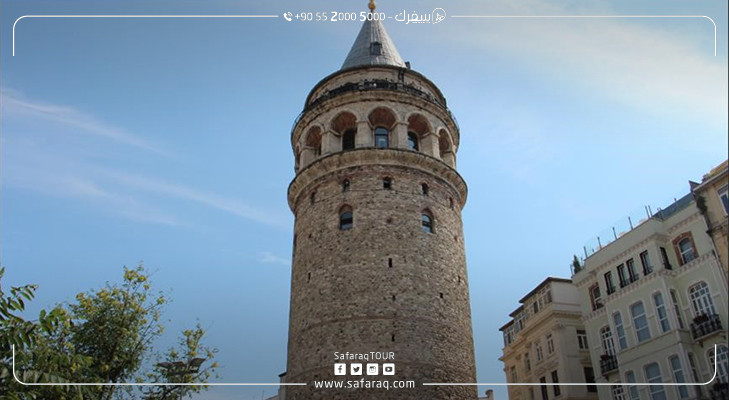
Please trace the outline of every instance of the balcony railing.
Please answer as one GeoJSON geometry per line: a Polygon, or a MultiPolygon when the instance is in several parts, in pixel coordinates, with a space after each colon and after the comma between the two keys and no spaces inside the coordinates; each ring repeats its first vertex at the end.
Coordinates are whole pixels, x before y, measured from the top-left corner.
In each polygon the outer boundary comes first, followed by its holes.
{"type": "Polygon", "coordinates": [[[613,371],[618,369],[617,356],[608,354],[602,354],[600,361],[600,366],[602,374],[606,375],[613,371]]]}
{"type": "Polygon", "coordinates": [[[703,314],[696,317],[693,321],[691,325],[691,329],[692,333],[694,339],[698,339],[718,331],[722,330],[721,320],[717,314],[705,315],[703,314]]]}
{"type": "Polygon", "coordinates": [[[725,400],[729,399],[729,384],[725,382],[716,382],[710,390],[711,400],[725,400]]]}

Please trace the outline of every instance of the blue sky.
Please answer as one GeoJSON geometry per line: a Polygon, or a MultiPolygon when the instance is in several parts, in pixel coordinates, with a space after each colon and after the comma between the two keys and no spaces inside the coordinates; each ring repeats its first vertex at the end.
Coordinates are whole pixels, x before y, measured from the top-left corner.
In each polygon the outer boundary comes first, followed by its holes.
{"type": "MultiPolygon", "coordinates": [[[[121,267],[142,262],[152,270],[158,288],[169,292],[174,301],[167,309],[168,329],[159,346],[172,344],[178,331],[199,321],[209,330],[208,343],[219,348],[222,381],[272,382],[285,368],[293,218],[286,203],[286,189],[294,174],[289,132],[308,92],[319,80],[340,67],[360,27],[361,22],[288,22],[282,19],[22,19],[15,28],[16,56],[12,56],[12,26],[19,16],[36,14],[281,14],[287,11],[365,11],[367,1],[257,1],[2,1],[1,78],[2,110],[2,265],[7,266],[7,284],[38,283],[40,287],[32,311],[74,298],[74,294],[120,278],[121,267]]],[[[441,6],[450,15],[706,15],[717,25],[717,53],[714,57],[714,25],[707,18],[529,18],[449,19],[437,25],[413,25],[389,21],[385,24],[401,55],[441,88],[462,129],[457,168],[469,184],[469,197],[463,213],[479,381],[503,381],[500,328],[523,295],[547,276],[569,277],[569,262],[587,241],[627,214],[646,205],[661,208],[688,191],[688,180],[696,180],[727,157],[727,1],[544,1],[380,1],[377,8],[391,16],[403,10],[425,12],[441,6]]],[[[261,389],[214,388],[200,398],[261,398],[261,389]]]]}

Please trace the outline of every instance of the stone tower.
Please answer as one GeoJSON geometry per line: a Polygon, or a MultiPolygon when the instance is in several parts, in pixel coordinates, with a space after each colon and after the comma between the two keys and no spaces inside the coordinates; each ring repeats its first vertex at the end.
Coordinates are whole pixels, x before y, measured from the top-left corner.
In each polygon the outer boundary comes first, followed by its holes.
{"type": "Polygon", "coordinates": [[[380,21],[365,21],[341,69],[321,80],[311,91],[292,130],[291,139],[296,159],[296,175],[288,189],[288,202],[295,216],[287,371],[286,382],[306,382],[308,386],[288,386],[286,400],[311,399],[476,399],[476,389],[471,386],[422,386],[426,382],[476,382],[468,284],[461,216],[467,193],[466,183],[455,169],[460,132],[441,92],[431,81],[405,64],[380,21]],[[395,376],[334,376],[334,362],[359,362],[335,360],[335,353],[394,352],[394,360],[369,360],[376,363],[394,362],[395,376]],[[321,380],[415,380],[415,389],[316,389],[313,382],[321,380]]]}

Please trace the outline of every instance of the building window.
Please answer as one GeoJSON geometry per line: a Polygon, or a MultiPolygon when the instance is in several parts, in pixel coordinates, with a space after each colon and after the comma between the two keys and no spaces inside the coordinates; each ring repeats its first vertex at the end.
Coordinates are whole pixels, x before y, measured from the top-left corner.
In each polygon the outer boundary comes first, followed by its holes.
{"type": "Polygon", "coordinates": [[[577,330],[577,334],[578,346],[580,350],[585,350],[589,349],[588,347],[587,336],[586,331],[582,330],[577,330]]]}
{"type": "Polygon", "coordinates": [[[548,392],[546,384],[546,377],[541,377],[540,379],[540,383],[544,384],[542,385],[541,386],[541,390],[542,400],[548,400],[548,392]]]}
{"type": "Polygon", "coordinates": [[[620,287],[623,288],[629,284],[629,280],[626,269],[624,264],[620,264],[617,268],[620,287]]]}
{"type": "Polygon", "coordinates": [[[518,380],[517,371],[515,366],[512,366],[510,369],[510,373],[511,381],[512,383],[516,383],[518,380]]]}
{"type": "Polygon", "coordinates": [[[386,128],[382,127],[377,127],[375,130],[375,146],[378,148],[389,148],[389,132],[386,128]]]}
{"type": "Polygon", "coordinates": [[[729,214],[729,185],[724,185],[724,186],[717,190],[717,192],[724,210],[724,215],[729,214]]]}
{"type": "Polygon", "coordinates": [[[703,315],[710,316],[716,314],[715,310],[708,286],[705,282],[702,281],[690,287],[689,292],[692,305],[696,317],[703,315]]]}
{"type": "Polygon", "coordinates": [[[612,272],[613,271],[608,271],[608,272],[604,274],[604,276],[606,287],[607,294],[609,295],[615,292],[615,286],[613,281],[612,272]]]}
{"type": "Polygon", "coordinates": [[[554,347],[554,343],[553,339],[552,334],[548,334],[546,338],[547,348],[548,354],[550,354],[554,353],[555,348],[554,347]]]}
{"type": "Polygon", "coordinates": [[[692,241],[692,237],[686,237],[677,242],[677,246],[681,259],[683,265],[690,262],[696,258],[696,253],[692,241]]]}
{"type": "Polygon", "coordinates": [[[379,42],[372,42],[370,45],[370,55],[381,55],[382,53],[382,44],[379,42]]]}
{"type": "MultiPolygon", "coordinates": [[[[656,362],[646,365],[645,370],[646,378],[648,383],[662,383],[660,368],[656,362]]],[[[652,400],[667,400],[663,385],[652,385],[648,386],[652,400]]]]}
{"type": "Polygon", "coordinates": [[[551,372],[551,376],[553,385],[553,392],[555,397],[560,395],[561,392],[558,384],[559,382],[558,376],[558,372],[556,370],[551,372]]]}
{"type": "MultiPolygon", "coordinates": [[[[638,391],[638,387],[634,385],[629,385],[628,387],[628,391],[630,398],[630,400],[640,400],[639,392],[638,391]]],[[[634,384],[636,381],[635,375],[633,371],[627,371],[625,374],[626,382],[634,384]]]]}
{"type": "MultiPolygon", "coordinates": [[[[585,382],[589,384],[591,383],[595,383],[595,381],[594,370],[590,367],[583,367],[583,371],[585,378],[585,382]]],[[[594,385],[587,385],[587,391],[590,392],[597,392],[597,387],[594,385]]]]}
{"type": "Polygon", "coordinates": [[[313,205],[315,203],[316,199],[316,192],[312,192],[310,195],[310,204],[313,205]]]}
{"type": "Polygon", "coordinates": [[[411,150],[418,151],[419,149],[418,136],[413,132],[409,132],[408,135],[408,148],[411,150]]]}
{"type": "Polygon", "coordinates": [[[664,301],[661,292],[653,294],[653,299],[656,310],[657,315],[662,332],[667,332],[671,329],[664,301]]]}
{"type": "Polygon", "coordinates": [[[342,147],[343,151],[351,150],[355,148],[355,141],[356,131],[352,129],[350,129],[345,132],[342,137],[342,147]]]}
{"type": "Polygon", "coordinates": [[[664,247],[660,247],[660,251],[662,260],[664,265],[664,268],[667,269],[671,270],[673,268],[672,267],[669,261],[666,249],[664,247]]]}
{"type": "Polygon", "coordinates": [[[543,350],[540,342],[535,345],[536,357],[538,362],[543,360],[543,350]]]}
{"type": "Polygon", "coordinates": [[[615,351],[614,344],[612,337],[612,333],[609,326],[605,325],[600,331],[600,336],[604,354],[611,355],[615,355],[615,351]]]}
{"type": "Polygon", "coordinates": [[[589,289],[590,296],[591,300],[592,308],[593,311],[598,309],[602,307],[603,305],[601,301],[601,296],[599,286],[596,282],[589,289]]]}
{"type": "Polygon", "coordinates": [[[426,196],[429,194],[429,187],[426,183],[422,183],[421,186],[422,194],[426,196]]]}
{"type": "Polygon", "coordinates": [[[524,362],[526,372],[531,370],[531,366],[530,355],[528,352],[524,354],[524,362]]]}
{"type": "Polygon", "coordinates": [[[619,311],[613,314],[613,319],[615,326],[619,344],[621,350],[627,349],[627,341],[621,315],[619,311]]]}
{"type": "MultiPolygon", "coordinates": [[[[681,363],[678,356],[674,355],[669,358],[669,360],[672,371],[675,383],[685,383],[686,381],[682,369],[681,363]]],[[[689,397],[687,386],[681,385],[676,387],[680,398],[684,399],[689,397]]]]}
{"type": "Polygon", "coordinates": [[[349,191],[351,183],[349,179],[346,179],[342,181],[342,191],[345,192],[349,191]]]}
{"type": "Polygon", "coordinates": [[[339,226],[340,230],[347,230],[353,228],[353,212],[350,206],[344,206],[340,209],[339,222],[339,226]]]}
{"type": "Polygon", "coordinates": [[[725,345],[721,344],[717,346],[716,354],[713,349],[710,349],[708,353],[709,367],[709,371],[714,370],[715,364],[716,364],[716,378],[718,382],[727,383],[729,382],[729,348],[725,345]]]}
{"type": "Polygon", "coordinates": [[[421,230],[426,233],[433,233],[434,229],[432,216],[429,213],[425,212],[421,215],[421,230]]]}
{"type": "Polygon", "coordinates": [[[383,189],[388,190],[390,190],[392,187],[392,179],[388,177],[384,177],[386,178],[383,178],[383,189]]]}
{"type": "Polygon", "coordinates": [[[683,320],[682,315],[679,304],[677,295],[675,291],[674,290],[670,290],[670,294],[677,319],[678,323],[680,329],[685,329],[685,325],[683,320]]]}
{"type": "Polygon", "coordinates": [[[645,275],[652,273],[653,269],[652,265],[651,264],[649,256],[648,251],[642,251],[644,252],[640,253],[640,258],[644,274],[645,275]]]}
{"type": "Polygon", "coordinates": [[[630,308],[638,343],[642,342],[649,339],[651,337],[643,303],[639,302],[634,304],[630,308]]]}
{"type": "Polygon", "coordinates": [[[611,388],[612,399],[615,400],[625,400],[625,396],[624,394],[623,387],[620,385],[612,385],[611,388]]]}
{"type": "Polygon", "coordinates": [[[632,258],[628,260],[627,259],[626,263],[629,279],[629,283],[631,283],[637,281],[639,277],[638,273],[635,266],[634,260],[632,258]]]}

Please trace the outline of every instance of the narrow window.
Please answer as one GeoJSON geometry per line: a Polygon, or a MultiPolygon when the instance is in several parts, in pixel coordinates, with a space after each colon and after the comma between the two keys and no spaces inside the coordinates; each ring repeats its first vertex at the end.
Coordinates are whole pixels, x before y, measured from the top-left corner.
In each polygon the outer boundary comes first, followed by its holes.
{"type": "Polygon", "coordinates": [[[454,202],[453,198],[449,197],[449,205],[452,210],[454,207],[454,202]]]}
{"type": "Polygon", "coordinates": [[[560,395],[561,392],[558,384],[559,382],[558,376],[558,372],[556,370],[551,372],[551,376],[553,385],[553,392],[555,397],[560,395]]]}
{"type": "Polygon", "coordinates": [[[651,264],[649,256],[648,251],[643,251],[640,255],[641,262],[643,269],[644,275],[647,275],[653,272],[653,268],[651,264]]]}
{"type": "Polygon", "coordinates": [[[613,319],[615,326],[619,345],[621,350],[627,349],[627,342],[621,314],[617,312],[613,314],[613,319]]]}
{"type": "Polygon", "coordinates": [[[639,277],[638,272],[637,272],[633,258],[630,259],[626,261],[626,263],[627,268],[629,277],[629,283],[631,283],[637,281],[639,277]]]}
{"type": "Polygon", "coordinates": [[[603,307],[603,305],[601,301],[601,296],[599,286],[596,282],[589,289],[590,296],[591,300],[592,308],[593,311],[603,307]]]}
{"type": "Polygon", "coordinates": [[[531,370],[531,366],[530,355],[528,352],[524,354],[524,364],[526,372],[531,370]]]}
{"type": "MultiPolygon", "coordinates": [[[[662,383],[660,368],[656,362],[649,364],[645,367],[645,372],[648,383],[662,383]]],[[[663,385],[652,385],[648,386],[652,400],[667,400],[663,385]]]]}
{"type": "Polygon", "coordinates": [[[350,206],[345,206],[340,210],[339,223],[340,230],[347,230],[353,228],[353,212],[350,206]]]}
{"type": "Polygon", "coordinates": [[[442,292],[440,293],[439,294],[440,299],[443,299],[444,298],[444,294],[442,292]]]}
{"type": "Polygon", "coordinates": [[[393,333],[391,336],[391,341],[394,342],[395,342],[395,336],[393,333]]]}
{"type": "MultiPolygon", "coordinates": [[[[639,392],[638,391],[638,387],[634,385],[629,385],[628,388],[628,392],[630,396],[630,400],[640,400],[639,392]]],[[[629,371],[625,373],[625,378],[628,383],[634,384],[636,381],[635,375],[633,371],[629,371]]]]}
{"type": "Polygon", "coordinates": [[[586,350],[588,349],[588,345],[586,331],[584,330],[577,330],[578,347],[582,350],[586,350]]]}
{"type": "Polygon", "coordinates": [[[631,314],[633,319],[634,327],[636,333],[637,339],[639,343],[651,338],[650,331],[645,313],[644,305],[641,301],[630,306],[631,314]]]}
{"type": "MultiPolygon", "coordinates": [[[[585,382],[589,384],[590,383],[595,383],[595,379],[594,370],[590,367],[583,367],[583,371],[585,378],[585,382]]],[[[587,391],[590,392],[597,392],[597,386],[593,385],[588,385],[587,387],[587,391]]]]}
{"type": "Polygon", "coordinates": [[[680,329],[685,329],[685,326],[679,304],[677,295],[675,291],[671,289],[670,293],[674,309],[674,311],[676,315],[678,323],[680,329]]]}
{"type": "Polygon", "coordinates": [[[377,127],[375,130],[375,146],[378,148],[385,148],[389,147],[389,132],[386,128],[382,127],[377,127]]]}
{"type": "Polygon", "coordinates": [[[311,274],[310,271],[307,275],[307,282],[310,282],[311,278],[311,274]]]}
{"type": "Polygon", "coordinates": [[[624,264],[620,264],[617,268],[620,287],[623,288],[628,285],[629,281],[629,278],[628,278],[626,269],[624,264]]]}
{"type": "Polygon", "coordinates": [[[729,348],[725,345],[722,344],[717,346],[716,354],[713,348],[709,350],[708,354],[709,368],[710,371],[714,369],[714,365],[716,364],[717,381],[723,383],[729,382],[729,348]]]}
{"type": "Polygon", "coordinates": [[[554,343],[553,339],[552,334],[548,334],[546,338],[547,344],[547,348],[548,354],[550,354],[554,353],[555,349],[554,347],[554,343]]]}
{"type": "Polygon", "coordinates": [[[669,262],[668,256],[665,248],[664,247],[660,247],[660,251],[663,263],[665,268],[670,270],[672,267],[670,263],[669,262]]]}
{"type": "Polygon", "coordinates": [[[654,293],[653,298],[654,304],[656,308],[656,311],[661,329],[663,333],[667,332],[671,329],[664,301],[661,293],[654,293]]]}
{"type": "Polygon", "coordinates": [[[429,194],[429,188],[427,184],[426,183],[422,183],[421,186],[422,194],[426,196],[429,194]]]}
{"type": "Polygon", "coordinates": [[[352,129],[350,129],[345,132],[342,137],[342,147],[343,151],[351,150],[355,148],[355,139],[356,131],[352,129]]]}
{"type": "Polygon", "coordinates": [[[609,326],[605,325],[600,331],[600,335],[604,354],[611,356],[615,356],[615,352],[614,343],[612,337],[612,333],[609,326]]]}
{"type": "Polygon", "coordinates": [[[345,179],[342,183],[342,192],[346,192],[350,190],[350,186],[351,184],[349,179],[345,179]]]}
{"type": "Polygon", "coordinates": [[[543,356],[543,350],[541,344],[542,343],[537,343],[535,346],[536,355],[537,361],[542,361],[544,357],[543,356]]]}
{"type": "Polygon", "coordinates": [[[379,42],[372,42],[370,45],[370,55],[381,55],[382,53],[382,44],[379,42]]]}
{"type": "Polygon", "coordinates": [[[548,390],[546,385],[546,377],[541,377],[540,379],[541,387],[540,385],[541,389],[542,400],[548,400],[548,390]]]}
{"type": "Polygon", "coordinates": [[[388,267],[391,268],[393,267],[393,260],[392,258],[388,258],[388,267]]]}
{"type": "Polygon", "coordinates": [[[310,195],[310,204],[313,205],[315,203],[316,199],[316,192],[312,192],[310,195]]]}
{"type": "Polygon", "coordinates": [[[518,381],[518,378],[516,369],[513,365],[511,368],[510,366],[510,374],[511,382],[514,383],[518,381]]]}
{"type": "Polygon", "coordinates": [[[690,237],[688,237],[683,239],[678,242],[678,247],[682,261],[682,265],[690,262],[696,258],[696,253],[694,248],[690,237]]]}
{"type": "MultiPolygon", "coordinates": [[[[678,356],[674,355],[669,358],[669,359],[675,383],[685,383],[686,381],[682,370],[682,366],[678,356]]],[[[680,398],[684,399],[689,397],[687,386],[681,385],[676,387],[680,398]]]]}
{"type": "Polygon", "coordinates": [[[414,132],[409,132],[408,135],[408,148],[411,150],[418,151],[419,149],[418,137],[417,136],[414,132]]]}
{"type": "Polygon", "coordinates": [[[724,215],[729,214],[729,185],[725,185],[716,191],[719,197],[724,210],[724,215]]]}
{"type": "Polygon", "coordinates": [[[383,189],[388,190],[390,190],[392,186],[392,179],[388,177],[384,178],[383,179],[383,189]]]}
{"type": "Polygon", "coordinates": [[[606,285],[606,290],[608,295],[609,295],[615,292],[615,287],[612,275],[612,271],[609,271],[604,274],[604,277],[606,285]]]}
{"type": "Polygon", "coordinates": [[[423,213],[421,216],[421,230],[426,233],[433,233],[433,221],[431,216],[427,213],[423,213]]]}
{"type": "Polygon", "coordinates": [[[624,394],[623,387],[620,385],[614,385],[612,386],[611,387],[612,399],[615,400],[625,400],[625,396],[624,394]]]}

